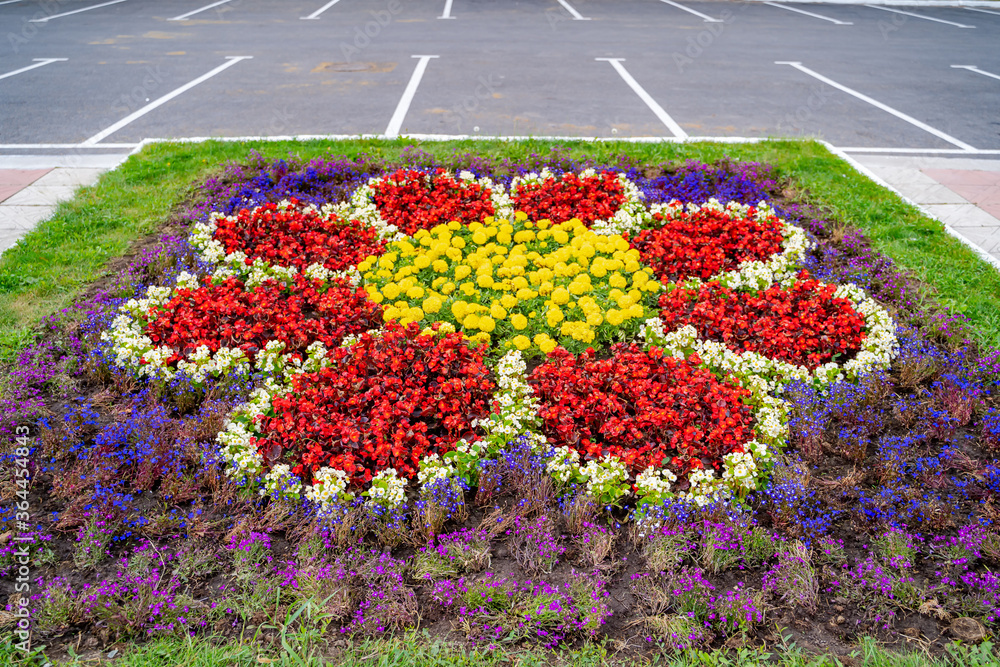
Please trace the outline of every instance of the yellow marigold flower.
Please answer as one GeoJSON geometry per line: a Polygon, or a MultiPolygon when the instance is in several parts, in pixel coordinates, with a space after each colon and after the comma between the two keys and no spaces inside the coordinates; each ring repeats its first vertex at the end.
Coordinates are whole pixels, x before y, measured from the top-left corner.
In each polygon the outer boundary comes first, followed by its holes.
{"type": "Polygon", "coordinates": [[[537,292],[527,288],[517,289],[517,291],[515,294],[519,300],[527,300],[535,298],[537,296],[537,292]]]}
{"type": "Polygon", "coordinates": [[[657,280],[650,279],[643,285],[643,290],[650,292],[656,292],[660,290],[662,286],[657,280]]]}
{"type": "Polygon", "coordinates": [[[630,306],[635,302],[630,294],[623,294],[615,300],[615,301],[619,308],[626,309],[630,306]]]}
{"type": "Polygon", "coordinates": [[[547,339],[542,343],[538,345],[539,349],[545,354],[551,353],[557,346],[556,340],[551,339],[547,339]]]}
{"type": "Polygon", "coordinates": [[[649,281],[649,274],[643,271],[639,271],[634,273],[632,280],[633,286],[637,288],[642,289],[645,284],[649,281]]]}
{"type": "Polygon", "coordinates": [[[592,312],[587,314],[586,320],[587,324],[593,327],[599,326],[603,323],[604,319],[600,312],[592,312]]]}
{"type": "Polygon", "coordinates": [[[447,277],[443,276],[438,276],[431,282],[432,289],[438,289],[447,282],[447,277]]]}
{"type": "Polygon", "coordinates": [[[520,290],[528,287],[529,285],[528,281],[522,276],[517,276],[512,279],[511,283],[513,287],[520,290]]]}
{"type": "Polygon", "coordinates": [[[574,280],[567,288],[570,293],[576,296],[582,295],[591,290],[591,285],[587,282],[579,280],[574,280]]]}
{"type": "Polygon", "coordinates": [[[466,244],[464,239],[459,236],[454,236],[451,240],[451,245],[456,248],[461,249],[465,248],[466,244]]]}
{"type": "Polygon", "coordinates": [[[408,288],[406,292],[406,296],[410,299],[417,299],[422,298],[425,292],[424,289],[418,286],[413,286],[408,288]]]}
{"type": "Polygon", "coordinates": [[[456,320],[460,321],[464,318],[468,311],[468,303],[462,300],[456,300],[451,305],[451,311],[456,320]]]}
{"type": "Polygon", "coordinates": [[[528,324],[528,319],[522,314],[518,313],[511,316],[510,320],[513,327],[517,330],[522,330],[526,328],[528,324]]]}
{"type": "Polygon", "coordinates": [[[570,293],[566,288],[562,287],[556,287],[552,292],[551,297],[553,302],[557,304],[563,304],[567,303],[570,299],[570,293]]]}
{"type": "Polygon", "coordinates": [[[379,278],[383,280],[390,280],[393,274],[389,271],[385,269],[380,269],[374,274],[379,278]]]}
{"type": "Polygon", "coordinates": [[[622,289],[626,287],[628,283],[624,276],[617,272],[614,272],[608,279],[608,283],[611,287],[616,288],[622,289]]]}
{"type": "Polygon", "coordinates": [[[382,287],[381,291],[384,296],[389,299],[395,299],[400,293],[399,286],[391,282],[382,287]]]}
{"type": "Polygon", "coordinates": [[[477,291],[474,284],[469,282],[460,284],[460,289],[463,294],[467,296],[471,296],[476,295],[477,291]]]}
{"type": "Polygon", "coordinates": [[[493,278],[488,274],[482,274],[477,277],[477,283],[479,287],[486,289],[492,288],[494,284],[493,278]]]}
{"type": "Polygon", "coordinates": [[[414,260],[414,265],[416,268],[421,270],[430,267],[431,261],[429,257],[423,254],[417,256],[414,260]]]}
{"type": "Polygon", "coordinates": [[[387,306],[383,311],[383,319],[387,322],[391,320],[396,318],[399,314],[399,309],[394,306],[387,306]]]}
{"type": "Polygon", "coordinates": [[[456,266],[454,276],[456,280],[461,280],[465,278],[470,275],[472,271],[472,267],[467,264],[461,264],[456,266]]]}
{"type": "Polygon", "coordinates": [[[523,222],[527,220],[527,214],[522,211],[516,211],[514,215],[514,219],[519,222],[523,222]]]}
{"type": "Polygon", "coordinates": [[[490,315],[494,318],[498,320],[503,319],[507,316],[507,311],[500,303],[496,303],[496,302],[491,305],[490,310],[490,315]]]}
{"type": "Polygon", "coordinates": [[[452,231],[457,231],[461,229],[461,224],[457,221],[451,221],[447,224],[447,228],[452,231]]]}
{"type": "Polygon", "coordinates": [[[531,340],[526,336],[522,335],[518,335],[513,338],[510,342],[519,350],[525,350],[531,346],[531,340]]]}
{"type": "Polygon", "coordinates": [[[553,229],[552,236],[554,241],[559,244],[562,245],[566,244],[569,240],[569,237],[565,230],[559,229],[553,229]]]}
{"type": "Polygon", "coordinates": [[[454,333],[456,330],[454,325],[448,322],[443,322],[439,324],[438,333],[443,334],[454,333]]]}
{"type": "Polygon", "coordinates": [[[494,319],[489,316],[481,316],[478,322],[478,326],[483,332],[489,333],[495,330],[496,323],[494,319]]]}
{"type": "Polygon", "coordinates": [[[488,242],[489,237],[481,230],[474,232],[472,238],[473,242],[479,245],[482,245],[488,242]]]}
{"type": "Polygon", "coordinates": [[[442,306],[442,302],[440,298],[436,296],[430,296],[423,301],[422,306],[424,312],[433,314],[439,312],[442,306]]]}
{"type": "Polygon", "coordinates": [[[385,300],[382,294],[376,291],[369,294],[369,299],[375,303],[378,304],[382,303],[385,300]]]}
{"type": "Polygon", "coordinates": [[[501,232],[496,235],[496,239],[497,243],[505,245],[511,244],[512,238],[510,234],[505,232],[501,232]]]}
{"type": "Polygon", "coordinates": [[[376,258],[370,256],[363,260],[357,265],[357,269],[360,273],[364,273],[369,271],[372,267],[376,258]]]}
{"type": "Polygon", "coordinates": [[[418,321],[424,318],[424,314],[423,310],[419,307],[412,307],[407,310],[406,316],[410,318],[413,321],[418,321]]]}
{"type": "Polygon", "coordinates": [[[555,289],[555,287],[551,281],[546,281],[538,286],[538,293],[542,295],[547,295],[552,294],[555,289]]]}
{"type": "Polygon", "coordinates": [[[462,321],[464,329],[473,329],[477,328],[480,324],[480,316],[474,313],[470,313],[465,316],[462,321]]]}
{"type": "Polygon", "coordinates": [[[447,282],[441,286],[441,292],[445,295],[450,295],[455,291],[456,287],[455,283],[451,282],[447,282]]]}
{"type": "Polygon", "coordinates": [[[446,261],[438,259],[432,262],[431,266],[434,271],[438,273],[442,273],[448,270],[449,265],[446,261]]]}
{"type": "Polygon", "coordinates": [[[500,304],[505,308],[509,310],[518,304],[518,300],[514,295],[504,294],[500,299],[500,304]]]}
{"type": "Polygon", "coordinates": [[[535,233],[532,231],[526,229],[516,232],[513,237],[513,241],[520,244],[532,242],[535,238],[535,233]]]}
{"type": "Polygon", "coordinates": [[[644,314],[644,310],[641,304],[636,303],[629,307],[628,312],[631,318],[641,318],[644,314]]]}
{"type": "Polygon", "coordinates": [[[460,249],[456,247],[449,247],[445,252],[445,256],[453,262],[457,262],[461,260],[463,255],[460,249]]]}
{"type": "Polygon", "coordinates": [[[625,319],[622,313],[616,309],[612,309],[607,311],[606,316],[608,323],[613,326],[617,326],[621,324],[625,319]]]}
{"type": "Polygon", "coordinates": [[[552,307],[547,310],[546,314],[546,318],[549,326],[554,326],[560,322],[564,319],[564,315],[561,309],[557,307],[552,307]]]}

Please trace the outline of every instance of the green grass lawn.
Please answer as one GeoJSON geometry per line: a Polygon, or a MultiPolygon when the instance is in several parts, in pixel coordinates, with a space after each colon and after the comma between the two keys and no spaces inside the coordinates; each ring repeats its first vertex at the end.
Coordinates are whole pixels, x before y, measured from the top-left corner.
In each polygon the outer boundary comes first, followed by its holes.
{"type": "MultiPolygon", "coordinates": [[[[28,338],[40,318],[69,305],[82,287],[101,275],[109,259],[123,255],[134,241],[156,231],[182,201],[192,194],[194,185],[220,170],[221,162],[244,159],[252,149],[273,160],[293,154],[305,159],[329,155],[352,157],[362,154],[393,158],[416,141],[357,140],[353,141],[164,143],[151,145],[59,207],[55,215],[0,257],[0,356],[9,358],[28,338]]],[[[756,144],[638,144],[622,142],[556,142],[450,141],[421,143],[421,149],[441,157],[473,151],[516,158],[547,152],[557,144],[569,149],[571,156],[611,161],[621,153],[649,162],[692,159],[711,161],[724,157],[769,163],[835,218],[859,227],[868,234],[876,248],[889,255],[934,289],[938,301],[969,317],[982,344],[1000,347],[1000,274],[944,230],[944,226],[865,178],[815,141],[769,141],[756,144]]]]}

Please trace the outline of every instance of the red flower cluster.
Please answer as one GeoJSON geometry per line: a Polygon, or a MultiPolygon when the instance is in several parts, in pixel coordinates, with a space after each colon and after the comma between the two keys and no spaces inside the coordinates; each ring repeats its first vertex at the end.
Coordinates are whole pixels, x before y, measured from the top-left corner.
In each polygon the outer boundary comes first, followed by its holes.
{"type": "Polygon", "coordinates": [[[197,289],[181,289],[167,304],[151,309],[145,332],[156,345],[166,345],[176,351],[167,363],[174,364],[205,344],[213,354],[221,347],[240,348],[251,361],[267,341],[278,340],[286,344],[285,352],[302,351],[316,340],[331,348],[338,346],[346,335],[360,333],[382,325],[382,308],[369,300],[365,291],[343,280],[336,280],[326,284],[298,275],[292,287],[270,280],[248,290],[240,279],[232,276],[216,286],[207,276],[197,289]]]}
{"type": "Polygon", "coordinates": [[[588,226],[596,220],[604,220],[613,217],[625,200],[624,189],[616,173],[607,171],[583,178],[573,173],[564,173],[562,177],[543,181],[539,183],[521,183],[513,199],[515,210],[526,212],[529,220],[547,219],[555,223],[561,223],[576,217],[588,226]]]}
{"type": "Polygon", "coordinates": [[[608,454],[616,456],[635,474],[651,465],[660,467],[665,461],[678,475],[700,467],[720,468],[725,454],[740,450],[752,437],[752,409],[741,401],[750,391],[729,382],[721,382],[700,364],[696,356],[684,361],[665,355],[659,347],[644,351],[639,346],[619,344],[613,347],[611,359],[598,359],[592,349],[576,357],[559,347],[551,353],[548,360],[533,371],[528,379],[538,399],[545,434],[555,446],[569,445],[587,459],[596,459],[608,454]]]}
{"type": "Polygon", "coordinates": [[[268,203],[252,210],[241,209],[234,218],[218,219],[214,238],[222,244],[227,254],[237,251],[246,252],[248,266],[258,257],[272,264],[295,267],[301,270],[313,264],[320,264],[330,270],[343,270],[353,267],[369,255],[381,255],[386,245],[378,237],[374,229],[356,220],[344,221],[333,215],[323,215],[314,209],[303,210],[296,199],[291,199],[292,207],[280,211],[276,203],[268,203]]]}
{"type": "Polygon", "coordinates": [[[494,215],[495,211],[491,198],[491,190],[477,183],[457,179],[439,168],[428,181],[424,173],[416,170],[400,170],[388,176],[373,186],[375,204],[383,220],[397,227],[403,234],[412,235],[420,229],[430,229],[439,224],[457,221],[466,225],[474,221],[482,221],[485,217],[494,215]]]}
{"type": "Polygon", "coordinates": [[[788,289],[776,284],[759,293],[734,291],[715,283],[705,283],[698,290],[674,289],[661,295],[659,304],[666,331],[689,324],[704,338],[722,342],[735,351],[752,351],[766,356],[813,369],[830,361],[844,362],[858,351],[865,336],[863,329],[865,322],[850,300],[833,296],[836,286],[810,279],[804,271],[801,279],[788,289]]]}
{"type": "Polygon", "coordinates": [[[426,455],[451,451],[459,439],[473,437],[472,420],[489,415],[495,385],[483,360],[482,349],[469,348],[459,332],[446,335],[421,334],[416,322],[404,328],[392,321],[377,335],[364,334],[355,345],[333,350],[331,367],[295,377],[292,391],[274,400],[273,416],[261,417],[257,447],[265,460],[287,462],[297,476],[327,466],[347,472],[355,486],[369,480],[380,471],[393,466],[403,476],[415,476],[419,460],[426,455]]]}
{"type": "Polygon", "coordinates": [[[750,209],[746,217],[733,217],[730,213],[702,207],[694,213],[684,212],[673,218],[665,218],[661,212],[652,217],[663,226],[642,231],[629,241],[631,246],[639,250],[643,262],[652,268],[662,283],[677,282],[693,277],[704,280],[723,271],[735,270],[741,262],[748,260],[765,260],[782,251],[781,223],[777,217],[771,216],[761,221],[753,220],[754,209],[750,209]]]}

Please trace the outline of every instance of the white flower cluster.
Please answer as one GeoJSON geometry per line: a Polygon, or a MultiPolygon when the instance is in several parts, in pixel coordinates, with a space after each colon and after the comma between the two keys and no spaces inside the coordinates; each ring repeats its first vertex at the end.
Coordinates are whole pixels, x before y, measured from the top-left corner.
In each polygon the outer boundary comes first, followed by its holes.
{"type": "MultiPolygon", "coordinates": [[[[392,175],[370,178],[367,183],[358,188],[348,201],[341,204],[324,206],[322,211],[335,213],[345,218],[358,220],[367,224],[374,228],[379,237],[387,242],[399,241],[407,238],[396,226],[388,223],[382,218],[375,203],[375,187],[381,183],[399,184],[392,175]]],[[[491,193],[490,197],[496,217],[509,219],[513,214],[510,197],[501,185],[495,183],[488,177],[477,178],[471,172],[463,171],[456,176],[457,180],[478,184],[491,193]]],[[[425,173],[424,178],[428,184],[437,176],[425,173]]],[[[443,175],[451,175],[448,171],[443,175]]]]}
{"type": "Polygon", "coordinates": [[[728,489],[720,484],[712,469],[697,469],[688,474],[689,490],[679,495],[683,499],[691,501],[699,507],[703,507],[728,496],[728,489]]]}
{"type": "Polygon", "coordinates": [[[536,447],[545,443],[545,438],[538,431],[538,405],[533,390],[526,380],[526,364],[520,351],[515,349],[508,352],[500,360],[494,369],[497,385],[494,397],[499,407],[498,411],[483,419],[474,420],[472,425],[482,429],[491,447],[489,452],[494,453],[511,441],[524,435],[532,439],[532,446],[536,447]]]}
{"type": "MultiPolygon", "coordinates": [[[[783,220],[778,219],[783,240],[781,252],[766,260],[745,260],[738,265],[736,269],[719,273],[709,278],[709,281],[716,281],[732,289],[743,288],[764,289],[777,282],[786,286],[792,283],[811,245],[804,230],[783,220]]],[[[750,206],[731,201],[725,205],[713,198],[701,205],[690,203],[685,206],[676,200],[666,204],[653,204],[650,208],[650,216],[660,212],[667,219],[676,219],[686,212],[692,214],[702,210],[709,210],[725,214],[734,219],[746,219],[750,217],[750,206]]],[[[754,221],[763,221],[775,218],[774,210],[763,200],[755,208],[753,216],[754,221]]],[[[685,282],[695,288],[701,281],[696,278],[685,282]]]]}
{"type": "Polygon", "coordinates": [[[730,487],[751,490],[755,488],[758,470],[753,455],[749,452],[733,452],[724,456],[724,464],[723,480],[729,483],[730,487]]]}
{"type": "Polygon", "coordinates": [[[586,479],[586,488],[588,493],[595,498],[599,499],[603,496],[614,502],[618,497],[611,498],[607,497],[618,495],[616,489],[629,479],[627,468],[617,457],[607,455],[599,461],[591,460],[579,470],[580,475],[586,479]]]}
{"type": "Polygon", "coordinates": [[[856,310],[865,320],[865,337],[857,354],[850,360],[844,363],[829,362],[811,370],[807,367],[768,357],[752,351],[737,352],[720,342],[701,339],[693,325],[685,325],[667,334],[658,320],[648,320],[639,331],[647,346],[657,345],[675,356],[683,356],[695,352],[708,366],[739,376],[747,385],[756,386],[767,392],[781,392],[788,383],[798,379],[822,389],[839,380],[856,378],[860,374],[889,368],[893,359],[898,355],[899,345],[891,315],[854,284],[845,284],[837,288],[833,296],[851,300],[856,310]]]}
{"type": "MultiPolygon", "coordinates": [[[[644,195],[634,183],[626,177],[624,173],[618,173],[618,179],[623,189],[624,201],[612,217],[606,220],[596,220],[590,225],[590,229],[598,234],[611,236],[620,235],[626,232],[635,233],[649,220],[650,214],[643,201],[644,195]]],[[[512,179],[510,189],[511,197],[516,196],[518,189],[525,184],[541,184],[547,181],[561,180],[562,179],[546,167],[540,172],[532,172],[512,179]]],[[[590,178],[597,175],[597,171],[590,167],[579,174],[579,178],[590,178]]]]}
{"type": "Polygon", "coordinates": [[[651,466],[636,476],[636,495],[640,498],[662,498],[670,492],[673,483],[677,481],[676,475],[668,469],[664,468],[659,469],[651,466]]]}
{"type": "Polygon", "coordinates": [[[306,498],[315,503],[322,506],[330,504],[345,496],[349,480],[348,476],[344,471],[328,467],[324,467],[313,474],[313,484],[305,487],[306,498]]]}
{"type": "Polygon", "coordinates": [[[397,471],[391,467],[380,472],[373,478],[371,487],[367,493],[370,501],[379,503],[388,508],[399,507],[405,500],[405,488],[409,482],[405,479],[399,477],[397,471]]]}
{"type": "Polygon", "coordinates": [[[566,484],[580,473],[580,456],[577,451],[567,446],[561,446],[553,450],[553,455],[546,464],[546,468],[550,475],[558,482],[566,484]]]}
{"type": "Polygon", "coordinates": [[[436,452],[424,457],[419,461],[419,468],[417,478],[418,483],[421,487],[425,487],[430,484],[439,479],[445,479],[454,477],[456,472],[453,466],[443,459],[436,452]]]}
{"type": "Polygon", "coordinates": [[[261,474],[264,462],[254,443],[254,439],[259,435],[255,427],[258,418],[270,409],[274,398],[288,390],[288,388],[280,386],[271,379],[266,379],[263,387],[255,389],[251,394],[248,401],[236,407],[226,420],[216,440],[220,446],[220,453],[223,459],[229,463],[226,474],[238,481],[246,481],[261,474]]]}

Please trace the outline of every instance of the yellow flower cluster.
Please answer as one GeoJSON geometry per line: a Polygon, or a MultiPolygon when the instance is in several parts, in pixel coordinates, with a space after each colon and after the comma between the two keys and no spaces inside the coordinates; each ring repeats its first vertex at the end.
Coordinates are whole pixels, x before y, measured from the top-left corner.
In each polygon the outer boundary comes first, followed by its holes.
{"type": "Polygon", "coordinates": [[[656,296],[663,287],[640,262],[639,254],[620,236],[597,235],[576,218],[560,224],[528,221],[521,211],[511,220],[488,218],[465,227],[456,222],[417,232],[412,238],[391,243],[381,257],[370,256],[358,265],[370,298],[383,305],[385,320],[451,323],[474,339],[531,352],[548,353],[560,344],[575,352],[619,337],[621,326],[637,330],[642,321],[654,313],[656,296]]]}

